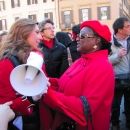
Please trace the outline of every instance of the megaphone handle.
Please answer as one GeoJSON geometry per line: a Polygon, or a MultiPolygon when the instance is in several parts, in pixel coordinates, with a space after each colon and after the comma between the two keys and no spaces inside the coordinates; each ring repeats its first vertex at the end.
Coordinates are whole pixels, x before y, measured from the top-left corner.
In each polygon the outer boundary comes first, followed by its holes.
{"type": "MultiPolygon", "coordinates": [[[[39,69],[36,75],[38,75],[40,73],[39,69]]],[[[27,71],[28,66],[25,67],[26,71],[27,71]]]]}

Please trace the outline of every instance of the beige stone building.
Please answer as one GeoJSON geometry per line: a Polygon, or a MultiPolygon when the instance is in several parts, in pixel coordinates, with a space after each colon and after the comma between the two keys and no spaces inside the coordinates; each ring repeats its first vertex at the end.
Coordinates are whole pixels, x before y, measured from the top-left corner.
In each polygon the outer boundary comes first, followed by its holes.
{"type": "Polygon", "coordinates": [[[130,0],[59,0],[59,21],[61,30],[65,31],[69,31],[74,24],[78,24],[82,22],[82,21],[94,19],[99,20],[103,23],[108,25],[112,32],[112,25],[115,19],[122,16],[130,19],[130,0]]]}
{"type": "Polygon", "coordinates": [[[45,17],[49,17],[51,19],[55,22],[55,4],[54,0],[0,0],[0,31],[5,30],[9,30],[10,27],[17,19],[22,18],[29,18],[34,19],[38,21],[40,21],[44,19],[45,17]]]}
{"type": "Polygon", "coordinates": [[[28,18],[35,19],[38,21],[40,21],[47,17],[53,20],[56,27],[56,31],[71,31],[72,26],[86,20],[95,19],[99,20],[103,23],[107,24],[110,28],[112,32],[112,24],[116,18],[123,16],[129,18],[130,20],[130,0],[0,0],[0,31],[5,30],[9,30],[10,27],[17,19],[22,18],[28,18]]]}

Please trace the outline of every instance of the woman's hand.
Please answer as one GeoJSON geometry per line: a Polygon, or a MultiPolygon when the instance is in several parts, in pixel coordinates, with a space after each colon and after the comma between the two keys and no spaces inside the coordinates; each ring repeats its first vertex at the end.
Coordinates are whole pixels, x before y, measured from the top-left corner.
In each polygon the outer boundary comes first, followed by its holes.
{"type": "Polygon", "coordinates": [[[11,106],[12,102],[13,101],[8,102],[2,105],[0,105],[0,117],[3,121],[6,120],[8,122],[12,120],[15,116],[15,114],[11,108],[10,110],[10,104],[11,106]]]}
{"type": "Polygon", "coordinates": [[[39,100],[42,96],[43,95],[47,93],[48,89],[49,85],[50,87],[49,78],[47,78],[47,84],[45,88],[41,94],[34,96],[32,96],[33,101],[35,101],[35,102],[39,100]]]}

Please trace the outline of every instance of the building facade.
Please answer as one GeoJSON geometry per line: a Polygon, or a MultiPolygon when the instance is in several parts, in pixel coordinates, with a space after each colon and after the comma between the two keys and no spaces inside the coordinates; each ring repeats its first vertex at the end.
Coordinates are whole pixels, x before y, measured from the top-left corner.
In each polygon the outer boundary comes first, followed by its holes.
{"type": "Polygon", "coordinates": [[[56,31],[71,31],[71,28],[75,25],[80,23],[86,20],[90,20],[94,19],[99,20],[103,23],[108,25],[112,32],[112,25],[116,18],[121,17],[126,17],[130,19],[130,0],[0,0],[0,31],[4,30],[8,30],[15,21],[20,18],[30,18],[38,21],[38,22],[42,20],[47,17],[48,18],[52,19],[56,27],[56,31]]]}
{"type": "Polygon", "coordinates": [[[20,18],[30,18],[38,21],[42,21],[43,19],[47,17],[51,19],[55,22],[55,5],[54,0],[0,0],[0,31],[4,30],[8,30],[15,21],[20,18]]]}
{"type": "Polygon", "coordinates": [[[96,19],[94,20],[99,20],[103,23],[108,25],[112,32],[112,25],[116,18],[121,17],[126,17],[130,19],[130,0],[59,0],[59,21],[61,30],[65,31],[69,31],[72,27],[73,25],[81,23],[82,21],[96,19]]]}

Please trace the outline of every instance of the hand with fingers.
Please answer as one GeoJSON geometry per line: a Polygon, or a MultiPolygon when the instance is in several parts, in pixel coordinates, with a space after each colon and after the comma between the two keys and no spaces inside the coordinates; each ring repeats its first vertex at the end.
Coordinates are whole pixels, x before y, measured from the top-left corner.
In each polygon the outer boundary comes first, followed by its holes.
{"type": "Polygon", "coordinates": [[[127,54],[127,50],[124,48],[122,48],[119,50],[118,57],[121,58],[127,54]]]}
{"type": "Polygon", "coordinates": [[[1,104],[0,107],[0,130],[7,130],[8,122],[12,120],[15,116],[15,114],[11,108],[10,110],[10,105],[14,102],[11,101],[4,104],[1,104]]]}

